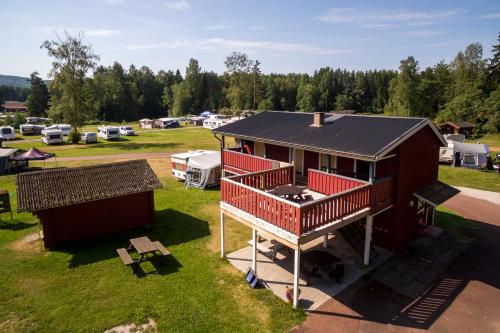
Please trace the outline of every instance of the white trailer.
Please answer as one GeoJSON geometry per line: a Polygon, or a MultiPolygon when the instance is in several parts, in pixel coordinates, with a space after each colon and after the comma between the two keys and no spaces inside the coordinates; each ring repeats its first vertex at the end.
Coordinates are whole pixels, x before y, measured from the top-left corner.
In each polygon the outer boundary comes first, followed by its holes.
{"type": "Polygon", "coordinates": [[[15,139],[15,129],[11,126],[1,126],[0,129],[0,139],[5,140],[11,140],[15,139]]]}
{"type": "Polygon", "coordinates": [[[61,130],[57,129],[46,129],[42,131],[41,141],[46,144],[49,145],[63,143],[63,136],[61,130]]]}
{"type": "Polygon", "coordinates": [[[120,137],[120,132],[118,127],[112,126],[101,126],[97,128],[98,132],[98,137],[99,137],[106,140],[112,140],[119,139],[120,137]]]}

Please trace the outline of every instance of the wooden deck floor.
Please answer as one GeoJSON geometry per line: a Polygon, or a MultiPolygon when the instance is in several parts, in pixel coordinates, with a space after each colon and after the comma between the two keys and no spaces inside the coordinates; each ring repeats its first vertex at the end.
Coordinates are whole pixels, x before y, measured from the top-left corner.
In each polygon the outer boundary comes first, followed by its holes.
{"type": "MultiPolygon", "coordinates": [[[[378,257],[374,259],[369,267],[362,266],[362,260],[339,234],[335,233],[335,235],[331,235],[329,239],[329,245],[327,249],[322,249],[322,237],[312,241],[304,246],[304,251],[315,249],[321,249],[332,253],[345,261],[345,275],[340,284],[326,277],[320,278],[312,278],[309,286],[306,286],[304,280],[300,278],[300,286],[299,305],[307,310],[314,310],[329,299],[334,296],[374,268],[377,267],[390,257],[391,253],[382,249],[378,249],[380,253],[378,257]]],[[[292,287],[293,283],[293,251],[281,250],[278,254],[274,262],[271,259],[271,253],[262,251],[260,246],[257,258],[257,275],[266,288],[270,289],[276,295],[286,301],[286,286],[292,287]]],[[[252,248],[248,246],[227,255],[227,259],[240,271],[244,272],[251,266],[252,248]]]]}

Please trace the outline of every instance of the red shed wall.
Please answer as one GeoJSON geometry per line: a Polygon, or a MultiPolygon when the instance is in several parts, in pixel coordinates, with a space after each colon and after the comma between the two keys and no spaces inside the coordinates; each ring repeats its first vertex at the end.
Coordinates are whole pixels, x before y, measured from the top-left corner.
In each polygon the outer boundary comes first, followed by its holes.
{"type": "Polygon", "coordinates": [[[119,232],[145,225],[150,225],[154,223],[154,200],[153,191],[149,191],[125,196],[89,202],[75,205],[67,206],[40,211],[35,213],[40,219],[43,226],[45,247],[49,248],[66,243],[87,239],[119,232]]]}
{"type": "Polygon", "coordinates": [[[429,126],[426,126],[402,143],[399,148],[399,161],[395,162],[399,165],[397,173],[398,177],[395,199],[394,216],[395,220],[393,237],[392,242],[392,248],[397,249],[416,238],[420,232],[416,215],[417,209],[417,201],[413,193],[432,183],[436,182],[438,178],[439,156],[440,141],[429,126]]]}
{"type": "Polygon", "coordinates": [[[270,144],[266,144],[266,158],[283,162],[289,162],[289,148],[284,146],[279,146],[270,144]]]}

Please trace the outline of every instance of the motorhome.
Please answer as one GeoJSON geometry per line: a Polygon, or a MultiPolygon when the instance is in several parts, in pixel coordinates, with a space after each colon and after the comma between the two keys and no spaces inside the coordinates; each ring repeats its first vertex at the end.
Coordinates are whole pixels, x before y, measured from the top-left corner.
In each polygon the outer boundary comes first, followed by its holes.
{"type": "Polygon", "coordinates": [[[11,140],[15,139],[15,129],[11,126],[1,126],[0,129],[0,139],[5,140],[11,140]]]}
{"type": "Polygon", "coordinates": [[[96,143],[97,141],[97,133],[95,132],[83,132],[80,137],[82,142],[89,143],[96,143]]]}
{"type": "Polygon", "coordinates": [[[99,137],[106,140],[110,140],[119,139],[120,135],[120,132],[118,127],[112,126],[101,126],[97,128],[98,132],[98,137],[99,137]]]}
{"type": "Polygon", "coordinates": [[[203,127],[206,128],[211,129],[215,129],[219,127],[236,121],[240,119],[237,117],[232,117],[225,115],[220,115],[216,114],[214,115],[209,115],[203,122],[203,127]]]}
{"type": "Polygon", "coordinates": [[[41,135],[42,133],[41,140],[42,142],[48,145],[55,144],[63,143],[63,138],[62,131],[58,129],[46,129],[41,132],[41,135]]]}
{"type": "Polygon", "coordinates": [[[48,130],[60,130],[63,136],[68,136],[72,128],[71,125],[67,124],[55,124],[45,128],[48,130]]]}
{"type": "Polygon", "coordinates": [[[24,124],[20,125],[20,133],[23,135],[40,135],[42,131],[46,128],[44,125],[36,125],[28,123],[26,124],[24,124]]]}

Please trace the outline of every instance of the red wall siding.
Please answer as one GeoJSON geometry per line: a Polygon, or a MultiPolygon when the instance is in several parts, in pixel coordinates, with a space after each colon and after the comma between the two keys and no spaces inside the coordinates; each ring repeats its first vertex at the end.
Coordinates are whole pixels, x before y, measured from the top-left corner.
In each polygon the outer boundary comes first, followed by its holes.
{"type": "Polygon", "coordinates": [[[353,175],[354,161],[353,159],[339,156],[337,156],[337,173],[342,175],[351,176],[353,175]]]}
{"type": "Polygon", "coordinates": [[[288,163],[289,161],[289,148],[287,147],[274,145],[270,144],[266,144],[266,158],[288,163]]]}
{"type": "Polygon", "coordinates": [[[308,150],[304,151],[304,175],[307,175],[307,170],[310,169],[319,170],[319,155],[317,152],[307,151],[308,150]]]}
{"type": "Polygon", "coordinates": [[[34,213],[40,218],[43,225],[44,237],[44,243],[47,248],[53,247],[61,244],[110,234],[123,231],[145,225],[150,225],[154,223],[154,202],[153,191],[119,197],[51,209],[34,213]]]}

